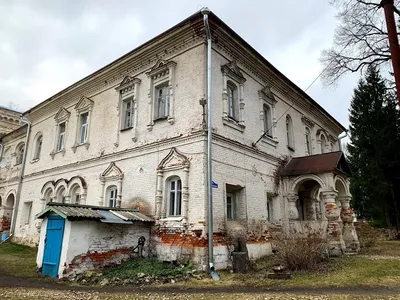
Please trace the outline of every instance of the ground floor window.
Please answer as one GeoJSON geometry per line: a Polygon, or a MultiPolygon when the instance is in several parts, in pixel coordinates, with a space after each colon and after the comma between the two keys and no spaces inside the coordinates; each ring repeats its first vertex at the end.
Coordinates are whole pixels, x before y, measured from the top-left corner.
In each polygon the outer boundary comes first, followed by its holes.
{"type": "Polygon", "coordinates": [[[269,223],[272,223],[273,221],[273,198],[271,194],[269,193],[267,193],[267,212],[268,214],[267,219],[269,223]]]}
{"type": "Polygon", "coordinates": [[[107,192],[108,206],[111,207],[116,207],[117,193],[117,187],[115,186],[110,186],[109,188],[108,186],[107,192]]]}
{"type": "Polygon", "coordinates": [[[168,201],[169,207],[168,213],[169,211],[169,216],[181,216],[182,186],[181,179],[178,177],[173,177],[175,178],[171,178],[168,182],[168,187],[169,197],[168,201]]]}
{"type": "Polygon", "coordinates": [[[227,217],[228,220],[233,220],[234,218],[234,194],[230,193],[227,193],[226,197],[226,201],[227,217]]]}

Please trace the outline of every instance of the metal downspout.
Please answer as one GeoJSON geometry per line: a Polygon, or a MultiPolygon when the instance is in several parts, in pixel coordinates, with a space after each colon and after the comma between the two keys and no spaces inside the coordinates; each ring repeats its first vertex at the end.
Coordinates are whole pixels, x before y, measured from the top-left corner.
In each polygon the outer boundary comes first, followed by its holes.
{"type": "Polygon", "coordinates": [[[219,278],[216,272],[215,273],[213,254],[213,212],[212,189],[212,117],[211,94],[211,46],[212,42],[210,29],[208,21],[208,15],[211,11],[206,7],[201,10],[204,18],[204,23],[207,39],[207,176],[208,182],[207,186],[208,196],[208,248],[209,266],[211,275],[214,280],[218,280],[219,278]]]}
{"type": "Polygon", "coordinates": [[[24,150],[19,177],[17,190],[13,213],[12,216],[12,221],[10,231],[10,235],[13,235],[15,231],[17,215],[18,215],[18,211],[21,193],[23,175],[25,167],[27,152],[28,143],[30,132],[31,127],[31,123],[27,120],[21,115],[20,118],[20,122],[23,123],[27,124],[27,132],[25,138],[24,150]]]}

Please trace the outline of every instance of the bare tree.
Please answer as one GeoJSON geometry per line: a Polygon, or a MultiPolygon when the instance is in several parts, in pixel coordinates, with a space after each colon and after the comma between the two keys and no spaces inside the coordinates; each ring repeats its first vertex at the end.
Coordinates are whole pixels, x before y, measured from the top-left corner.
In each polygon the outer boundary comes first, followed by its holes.
{"type": "MultiPolygon", "coordinates": [[[[333,44],[331,48],[323,50],[320,60],[326,69],[323,73],[322,77],[324,84],[329,85],[336,83],[341,77],[347,73],[352,73],[365,70],[369,65],[373,64],[380,68],[388,65],[391,58],[387,33],[384,16],[384,11],[379,6],[380,1],[374,0],[331,0],[330,3],[337,8],[338,12],[337,17],[339,23],[335,33],[333,44]]],[[[399,4],[400,0],[395,0],[395,5],[399,4]]]]}

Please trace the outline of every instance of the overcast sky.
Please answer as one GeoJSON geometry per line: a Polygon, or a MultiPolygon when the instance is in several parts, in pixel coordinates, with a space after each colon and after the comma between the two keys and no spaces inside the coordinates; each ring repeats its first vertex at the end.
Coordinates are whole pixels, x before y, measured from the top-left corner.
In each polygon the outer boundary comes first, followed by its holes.
{"type": "MultiPolygon", "coordinates": [[[[0,2],[0,105],[9,107],[12,102],[14,109],[24,111],[53,95],[57,92],[105,65],[181,21],[204,6],[208,7],[284,74],[301,88],[306,89],[322,69],[319,60],[321,50],[331,45],[336,24],[334,8],[329,5],[327,0],[309,0],[300,2],[294,0],[270,1],[194,0],[145,1],[129,0],[9,0],[0,2]]],[[[353,90],[358,80],[358,75],[352,75],[343,79],[335,89],[323,87],[319,80],[306,92],[347,128],[348,125],[348,109],[353,90]]]]}

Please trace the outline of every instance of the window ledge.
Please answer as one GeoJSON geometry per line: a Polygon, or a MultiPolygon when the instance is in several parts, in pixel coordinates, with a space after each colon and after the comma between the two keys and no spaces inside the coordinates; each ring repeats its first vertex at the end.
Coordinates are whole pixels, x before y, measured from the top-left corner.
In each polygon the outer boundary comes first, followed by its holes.
{"type": "Polygon", "coordinates": [[[243,133],[245,129],[246,126],[242,124],[239,124],[237,121],[227,117],[223,117],[223,124],[234,129],[239,131],[243,133]]]}
{"type": "Polygon", "coordinates": [[[291,151],[293,152],[296,150],[294,148],[288,145],[287,144],[287,148],[291,151]]]}
{"type": "Polygon", "coordinates": [[[40,158],[36,158],[31,161],[32,164],[37,162],[41,159],[40,158]]]}
{"type": "Polygon", "coordinates": [[[89,148],[90,144],[89,142],[85,142],[83,143],[79,143],[81,144],[76,143],[70,148],[72,148],[74,153],[75,153],[77,148],[81,146],[85,146],[86,150],[87,149],[89,148]]]}
{"type": "Polygon", "coordinates": [[[132,129],[133,129],[132,125],[131,127],[127,127],[127,128],[120,129],[120,132],[128,131],[132,129]]]}
{"type": "Polygon", "coordinates": [[[54,156],[59,153],[62,153],[63,157],[64,156],[66,151],[64,147],[63,149],[59,150],[53,150],[50,154],[50,155],[52,158],[53,160],[54,158],[54,156]]]}
{"type": "Polygon", "coordinates": [[[163,116],[165,117],[156,118],[152,121],[156,122],[160,122],[164,121],[168,119],[168,116],[163,116]]]}
{"type": "Polygon", "coordinates": [[[276,138],[273,138],[268,136],[264,136],[261,141],[264,143],[265,143],[274,147],[277,147],[278,143],[279,143],[276,138]]]}
{"type": "Polygon", "coordinates": [[[168,216],[159,220],[162,221],[172,221],[179,222],[183,220],[183,217],[179,216],[168,216]]]}

